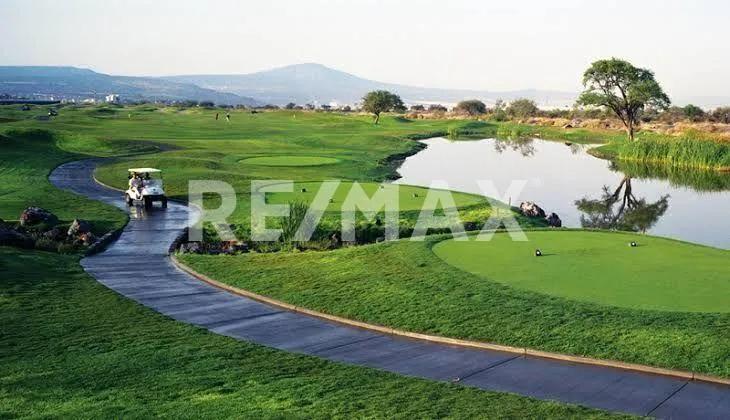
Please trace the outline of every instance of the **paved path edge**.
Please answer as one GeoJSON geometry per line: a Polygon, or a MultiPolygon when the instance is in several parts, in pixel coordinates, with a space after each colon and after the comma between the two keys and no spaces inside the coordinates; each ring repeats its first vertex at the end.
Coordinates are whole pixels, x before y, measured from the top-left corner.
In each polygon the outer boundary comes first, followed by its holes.
{"type": "Polygon", "coordinates": [[[170,258],[175,266],[201,281],[226,291],[290,311],[300,313],[345,325],[382,333],[435,343],[452,345],[461,347],[501,351],[520,355],[559,360],[596,366],[609,367],[677,378],[726,385],[730,385],[730,378],[726,378],[686,371],[664,368],[605,359],[599,359],[544,351],[528,348],[509,346],[486,342],[460,339],[407,331],[345,318],[297,306],[224,283],[198,272],[178,259],[175,255],[171,253],[170,258]]]}

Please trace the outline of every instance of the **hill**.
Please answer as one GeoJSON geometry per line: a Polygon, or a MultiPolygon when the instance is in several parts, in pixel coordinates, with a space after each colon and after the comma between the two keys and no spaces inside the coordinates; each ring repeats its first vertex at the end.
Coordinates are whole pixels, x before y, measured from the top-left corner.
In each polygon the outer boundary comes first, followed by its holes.
{"type": "Polygon", "coordinates": [[[352,104],[359,101],[367,91],[379,89],[385,89],[398,93],[407,103],[454,103],[467,98],[475,98],[491,103],[500,98],[508,100],[520,97],[526,97],[534,100],[542,106],[558,106],[570,104],[574,101],[575,93],[531,89],[515,91],[489,91],[454,89],[446,89],[419,87],[380,82],[366,79],[316,63],[306,63],[287,66],[249,74],[209,75],[185,75],[165,77],[165,80],[195,84],[202,87],[219,91],[254,97],[263,102],[282,105],[292,101],[299,104],[310,103],[328,103],[332,102],[352,104]]]}
{"type": "Polygon", "coordinates": [[[32,98],[52,96],[58,99],[80,99],[93,98],[100,99],[111,93],[118,94],[125,100],[186,100],[211,101],[221,104],[234,104],[254,105],[258,103],[253,99],[226,92],[222,92],[200,87],[190,83],[145,77],[114,76],[74,67],[38,66],[0,66],[0,93],[32,98]]]}

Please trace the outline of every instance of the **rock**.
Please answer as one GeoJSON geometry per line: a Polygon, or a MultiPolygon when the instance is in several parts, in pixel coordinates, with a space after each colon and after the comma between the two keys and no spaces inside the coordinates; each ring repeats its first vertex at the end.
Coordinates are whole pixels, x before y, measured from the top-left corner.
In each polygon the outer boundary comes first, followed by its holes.
{"type": "Polygon", "coordinates": [[[67,236],[71,237],[75,237],[80,235],[91,231],[91,224],[87,221],[79,219],[74,219],[69,228],[67,232],[67,236]]]}
{"type": "Polygon", "coordinates": [[[201,252],[201,248],[200,243],[196,242],[183,243],[180,249],[181,252],[186,253],[196,253],[196,254],[201,252]]]}
{"type": "Polygon", "coordinates": [[[522,202],[519,207],[521,212],[524,216],[531,217],[537,217],[544,218],[546,215],[545,211],[533,202],[522,202]]]}
{"type": "Polygon", "coordinates": [[[32,248],[34,245],[34,240],[29,236],[19,232],[6,225],[0,225],[0,245],[12,246],[26,248],[32,248]]]}
{"type": "Polygon", "coordinates": [[[45,223],[50,225],[54,224],[58,222],[58,218],[53,214],[49,211],[39,207],[28,207],[21,213],[20,218],[20,225],[23,226],[31,225],[39,223],[45,223]]]}
{"type": "Polygon", "coordinates": [[[549,214],[546,218],[547,224],[551,227],[562,227],[562,222],[561,220],[557,214],[553,212],[549,214]]]}

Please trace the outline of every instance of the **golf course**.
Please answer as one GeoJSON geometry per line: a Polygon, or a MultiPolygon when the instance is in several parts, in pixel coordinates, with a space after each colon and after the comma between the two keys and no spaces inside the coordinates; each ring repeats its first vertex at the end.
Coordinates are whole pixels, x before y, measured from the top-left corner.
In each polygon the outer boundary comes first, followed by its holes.
{"type": "MultiPolygon", "coordinates": [[[[219,282],[304,309],[398,330],[692,372],[728,380],[730,373],[730,251],[631,232],[547,228],[544,220],[524,216],[513,206],[494,208],[486,197],[454,191],[454,208],[469,231],[479,230],[491,216],[513,218],[524,228],[528,241],[514,241],[502,230],[487,241],[451,237],[445,226],[433,229],[424,238],[381,241],[381,225],[358,215],[357,233],[375,232],[362,242],[324,246],[340,225],[340,211],[354,185],[370,196],[390,187],[401,161],[422,149],[419,139],[445,136],[470,122],[444,119],[411,120],[384,114],[377,126],[367,114],[330,112],[230,110],[230,121],[216,119],[216,108],[139,105],[115,106],[63,106],[52,119],[38,119],[47,107],[23,111],[19,105],[0,106],[0,219],[14,224],[25,207],[38,206],[55,213],[64,229],[76,217],[90,222],[96,235],[121,229],[136,214],[54,187],[47,178],[60,164],[92,158],[99,162],[93,177],[103,185],[126,190],[128,167],[161,168],[168,197],[185,203],[190,180],[223,180],[235,189],[237,206],[227,220],[244,243],[251,228],[251,181],[293,181],[291,192],[266,193],[266,204],[312,203],[324,181],[340,181],[325,207],[316,247],[292,243],[231,254],[182,252],[175,256],[192,269],[219,282]]],[[[102,286],[80,267],[83,249],[24,249],[2,245],[0,303],[3,333],[0,397],[0,416],[16,417],[137,415],[141,412],[184,417],[260,416],[329,417],[507,417],[604,418],[612,414],[579,406],[425,380],[281,351],[219,335],[172,319],[102,286]]],[[[431,192],[427,187],[402,185],[397,190],[400,233],[411,233],[431,192]]],[[[517,127],[514,123],[486,122],[478,124],[484,138],[517,127]]],[[[551,128],[556,140],[590,134],[584,131],[560,133],[551,128]]],[[[205,195],[204,208],[217,208],[220,197],[205,195]]],[[[605,141],[599,133],[585,142],[605,141]]]]}

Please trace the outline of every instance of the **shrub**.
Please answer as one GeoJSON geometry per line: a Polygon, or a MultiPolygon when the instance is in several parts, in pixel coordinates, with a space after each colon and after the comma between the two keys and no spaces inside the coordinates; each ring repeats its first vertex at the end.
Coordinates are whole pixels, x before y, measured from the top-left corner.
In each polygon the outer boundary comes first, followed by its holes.
{"type": "Polygon", "coordinates": [[[459,113],[466,114],[472,116],[478,115],[485,114],[487,110],[485,104],[481,101],[474,99],[472,100],[465,100],[458,103],[454,109],[454,111],[459,113]]]}
{"type": "Polygon", "coordinates": [[[49,251],[56,251],[58,247],[58,243],[50,239],[43,237],[39,237],[35,242],[34,249],[49,251]]]}
{"type": "Polygon", "coordinates": [[[730,107],[717,107],[711,114],[711,118],[713,122],[723,123],[730,124],[730,107]]]}
{"type": "Polygon", "coordinates": [[[706,114],[704,110],[697,106],[689,104],[682,108],[685,117],[691,121],[696,122],[702,121],[706,119],[706,114]]]}
{"type": "Polygon", "coordinates": [[[525,118],[532,117],[538,114],[539,110],[537,106],[534,101],[523,98],[513,100],[507,108],[506,111],[509,116],[519,118],[525,118]]]}

